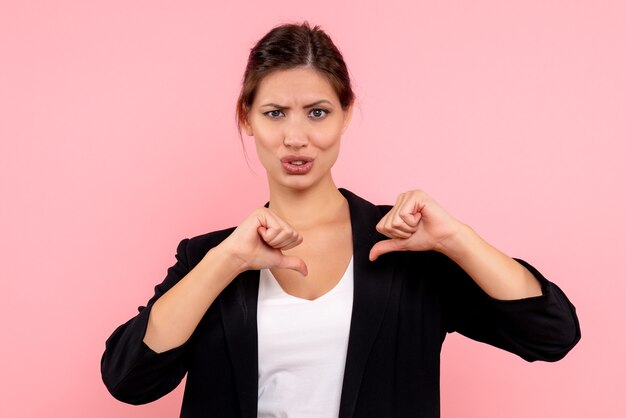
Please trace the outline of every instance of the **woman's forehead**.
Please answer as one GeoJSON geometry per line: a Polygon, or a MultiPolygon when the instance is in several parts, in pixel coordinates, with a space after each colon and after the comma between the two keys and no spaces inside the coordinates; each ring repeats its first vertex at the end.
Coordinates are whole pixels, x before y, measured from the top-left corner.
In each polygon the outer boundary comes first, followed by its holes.
{"type": "Polygon", "coordinates": [[[294,69],[282,70],[277,70],[264,77],[261,81],[256,95],[260,105],[270,102],[287,106],[287,103],[278,103],[282,101],[299,102],[296,104],[309,104],[313,102],[325,99],[333,103],[338,103],[338,98],[333,87],[326,77],[316,70],[308,67],[299,67],[294,69]]]}

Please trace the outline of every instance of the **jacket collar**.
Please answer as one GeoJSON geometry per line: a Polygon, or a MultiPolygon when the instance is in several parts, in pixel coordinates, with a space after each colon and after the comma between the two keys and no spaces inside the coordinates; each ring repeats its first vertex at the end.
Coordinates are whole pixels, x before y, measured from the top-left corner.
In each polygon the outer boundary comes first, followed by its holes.
{"type": "MultiPolygon", "coordinates": [[[[378,207],[344,188],[338,189],[348,201],[352,228],[353,249],[354,295],[349,340],[340,405],[339,418],[352,417],[356,404],[361,381],[370,351],[380,326],[387,303],[393,271],[383,266],[383,257],[373,262],[369,261],[369,252],[374,243],[386,237],[376,231],[375,226],[384,213],[378,207]]],[[[259,270],[250,270],[241,274],[225,289],[220,298],[220,305],[227,345],[232,361],[235,382],[243,418],[257,418],[258,386],[258,367],[257,304],[259,284],[259,270]]]]}

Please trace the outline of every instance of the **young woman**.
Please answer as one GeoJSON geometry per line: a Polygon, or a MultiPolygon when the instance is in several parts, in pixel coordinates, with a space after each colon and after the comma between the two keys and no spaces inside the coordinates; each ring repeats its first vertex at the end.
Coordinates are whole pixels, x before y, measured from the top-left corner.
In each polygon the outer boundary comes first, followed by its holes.
{"type": "Polygon", "coordinates": [[[250,213],[238,226],[182,240],[177,248],[176,261],[145,307],[140,307],[138,315],[116,329],[107,341],[101,364],[103,380],[112,395],[122,401],[134,404],[148,403],[172,391],[187,373],[181,417],[439,417],[439,355],[446,333],[457,331],[469,337],[505,349],[529,361],[557,361],[581,339],[575,309],[560,289],[527,263],[504,254],[480,238],[469,226],[454,218],[422,190],[401,192],[394,205],[376,205],[335,184],[330,171],[338,156],[341,137],[350,123],[354,100],[346,65],[337,48],[323,31],[306,23],[276,26],[251,49],[237,109],[239,127],[255,140],[258,157],[266,170],[270,193],[269,202],[250,213]]]}

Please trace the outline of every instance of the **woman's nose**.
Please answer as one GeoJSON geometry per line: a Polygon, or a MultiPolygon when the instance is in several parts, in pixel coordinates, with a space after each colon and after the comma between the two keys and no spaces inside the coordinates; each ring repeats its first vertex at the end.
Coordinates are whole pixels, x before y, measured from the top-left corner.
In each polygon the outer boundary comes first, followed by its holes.
{"type": "Polygon", "coordinates": [[[284,132],[284,145],[288,147],[302,147],[308,145],[308,136],[306,128],[301,121],[293,121],[287,125],[284,132]]]}

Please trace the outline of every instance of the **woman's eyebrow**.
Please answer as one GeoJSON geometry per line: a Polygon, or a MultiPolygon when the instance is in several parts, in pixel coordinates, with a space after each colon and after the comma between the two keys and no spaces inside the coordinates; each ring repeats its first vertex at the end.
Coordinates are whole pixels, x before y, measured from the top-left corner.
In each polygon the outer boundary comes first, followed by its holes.
{"type": "MultiPolygon", "coordinates": [[[[322,99],[307,105],[303,106],[304,109],[309,108],[317,105],[323,103],[327,103],[331,105],[332,105],[332,103],[326,99],[322,99]]],[[[283,109],[290,109],[290,107],[282,106],[278,104],[272,103],[267,103],[260,106],[261,107],[267,107],[269,106],[278,108],[283,109]]]]}

